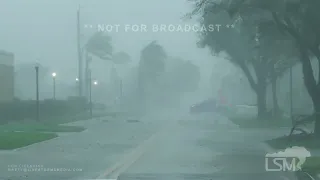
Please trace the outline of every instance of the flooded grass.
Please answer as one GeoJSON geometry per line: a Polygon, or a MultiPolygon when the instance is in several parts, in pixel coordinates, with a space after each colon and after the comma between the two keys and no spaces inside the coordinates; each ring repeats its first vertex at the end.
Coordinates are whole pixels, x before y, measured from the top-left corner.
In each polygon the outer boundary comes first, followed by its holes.
{"type": "Polygon", "coordinates": [[[238,125],[239,125],[240,128],[272,128],[287,127],[291,127],[292,125],[292,123],[290,119],[283,118],[267,119],[261,120],[254,117],[230,117],[229,120],[238,125]]]}

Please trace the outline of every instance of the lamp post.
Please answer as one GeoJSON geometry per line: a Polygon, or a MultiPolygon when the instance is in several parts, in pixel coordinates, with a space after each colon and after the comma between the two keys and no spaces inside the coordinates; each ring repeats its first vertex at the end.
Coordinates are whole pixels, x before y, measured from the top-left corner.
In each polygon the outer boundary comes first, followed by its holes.
{"type": "Polygon", "coordinates": [[[92,80],[91,75],[91,71],[89,68],[88,72],[88,76],[89,86],[89,99],[90,113],[91,119],[92,117],[92,97],[91,99],[92,94],[91,89],[92,91],[92,80]]]}
{"type": "MultiPolygon", "coordinates": [[[[93,115],[92,110],[93,106],[92,101],[92,90],[90,90],[90,102],[91,106],[90,107],[90,112],[92,118],[92,113],[93,115]]],[[[91,85],[97,86],[98,85],[98,81],[96,80],[90,85],[93,86],[91,85]]]]}
{"type": "Polygon", "coordinates": [[[75,78],[75,83],[76,81],[75,88],[78,89],[79,87],[79,78],[75,78]]]}
{"type": "Polygon", "coordinates": [[[38,123],[39,119],[39,66],[37,66],[39,65],[35,66],[36,76],[36,120],[38,123]]]}
{"type": "Polygon", "coordinates": [[[93,111],[92,113],[93,110],[92,97],[92,85],[96,86],[97,84],[98,86],[98,81],[96,80],[92,82],[92,78],[91,71],[89,68],[88,73],[88,75],[89,79],[88,77],[89,83],[89,99],[90,113],[91,119],[93,115],[93,111]]]}
{"type": "Polygon", "coordinates": [[[91,70],[88,70],[88,74],[89,78],[88,77],[89,83],[89,99],[90,113],[91,119],[93,115],[93,111],[92,96],[92,85],[96,86],[97,84],[98,86],[98,81],[96,80],[92,82],[92,79],[91,70]]]}
{"type": "Polygon", "coordinates": [[[290,84],[289,82],[290,86],[289,89],[290,87],[290,117],[293,124],[293,86],[292,71],[292,65],[290,68],[290,84]]]}
{"type": "Polygon", "coordinates": [[[120,98],[122,98],[123,94],[123,83],[121,78],[120,80],[120,98]]]}
{"type": "Polygon", "coordinates": [[[56,75],[58,75],[54,72],[52,73],[53,81],[53,99],[56,100],[56,86],[55,88],[56,84],[56,75]]]}

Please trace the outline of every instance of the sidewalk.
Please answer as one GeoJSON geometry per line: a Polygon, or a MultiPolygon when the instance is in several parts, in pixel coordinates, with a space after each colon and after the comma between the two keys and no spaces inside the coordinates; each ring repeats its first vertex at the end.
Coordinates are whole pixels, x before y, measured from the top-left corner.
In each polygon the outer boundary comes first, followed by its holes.
{"type": "MultiPolygon", "coordinates": [[[[290,180],[295,180],[295,178],[290,175],[279,172],[267,172],[265,168],[265,154],[269,151],[263,143],[263,141],[277,137],[283,135],[287,133],[287,131],[282,129],[277,130],[273,129],[272,130],[252,129],[241,129],[237,127],[229,128],[230,129],[222,128],[218,125],[212,125],[211,127],[217,126],[210,131],[208,127],[208,124],[202,128],[209,130],[207,131],[208,138],[204,139],[199,144],[208,148],[214,153],[219,152],[223,154],[219,155],[212,159],[213,167],[221,167],[221,171],[219,173],[223,177],[230,177],[230,179],[255,179],[255,178],[260,180],[265,179],[271,179],[273,180],[282,179],[281,176],[290,177],[290,180]]],[[[224,119],[225,122],[229,120],[224,119]]],[[[231,121],[228,122],[232,123],[231,121]]]]}
{"type": "Polygon", "coordinates": [[[14,151],[0,151],[0,180],[5,179],[15,180],[20,179],[41,180],[45,179],[50,180],[76,179],[91,178],[98,174],[107,167],[114,164],[123,154],[128,152],[142,141],[147,138],[158,129],[159,125],[155,123],[143,122],[129,123],[124,119],[100,118],[94,120],[80,121],[69,124],[84,126],[88,129],[83,132],[77,133],[61,133],[60,137],[47,141],[32,145],[14,151]],[[64,168],[70,170],[70,172],[47,172],[42,171],[38,172],[22,172],[22,170],[8,171],[15,167],[17,168],[30,167],[25,169],[31,170],[35,167],[50,168],[64,168]]]}

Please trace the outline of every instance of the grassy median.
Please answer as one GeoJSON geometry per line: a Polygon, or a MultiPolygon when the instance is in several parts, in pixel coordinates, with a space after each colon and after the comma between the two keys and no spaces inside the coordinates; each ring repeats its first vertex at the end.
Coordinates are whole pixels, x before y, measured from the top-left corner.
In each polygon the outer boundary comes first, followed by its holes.
{"type": "Polygon", "coordinates": [[[284,149],[288,147],[296,146],[300,146],[311,149],[320,149],[320,142],[318,138],[317,138],[312,134],[305,135],[301,135],[297,134],[297,135],[288,136],[284,136],[269,140],[266,141],[266,143],[275,149],[284,149]]]}
{"type": "Polygon", "coordinates": [[[80,132],[84,130],[85,130],[85,128],[78,126],[71,126],[61,125],[53,123],[29,122],[21,122],[19,123],[10,123],[3,125],[0,126],[0,132],[12,132],[16,131],[23,132],[80,132]]]}
{"type": "Polygon", "coordinates": [[[302,168],[307,171],[309,172],[316,173],[320,173],[320,157],[308,157],[307,156],[306,161],[303,165],[302,168]]]}
{"type": "MultiPolygon", "coordinates": [[[[53,138],[58,137],[57,132],[80,132],[85,130],[85,128],[80,126],[76,126],[62,125],[64,123],[68,123],[81,120],[86,120],[92,117],[87,113],[81,113],[75,116],[65,116],[45,118],[40,118],[40,123],[33,120],[26,121],[12,122],[6,124],[0,125],[0,149],[5,150],[13,149],[22,147],[39,142],[52,139],[53,138]]],[[[101,113],[101,114],[93,116],[94,118],[99,117],[106,116],[106,113],[101,113]]],[[[110,116],[114,116],[118,115],[118,113],[110,113],[110,116]]]]}
{"type": "Polygon", "coordinates": [[[58,135],[54,133],[48,133],[30,132],[0,132],[0,149],[3,150],[9,150],[18,148],[30,145],[35,143],[40,142],[58,137],[58,135]]]}
{"type": "MultiPolygon", "coordinates": [[[[276,149],[283,151],[285,149],[289,147],[296,146],[304,147],[307,149],[320,149],[320,143],[318,139],[313,135],[315,134],[311,134],[307,135],[292,135],[291,137],[287,136],[280,137],[266,141],[267,144],[273,148],[276,149]]],[[[318,156],[314,156],[310,157],[307,157],[306,161],[303,166],[303,169],[309,172],[314,173],[320,173],[320,157],[318,156]]]]}
{"type": "Polygon", "coordinates": [[[43,123],[29,122],[27,123],[11,123],[0,126],[0,149],[5,150],[15,149],[26,146],[36,143],[48,140],[59,136],[55,132],[79,132],[84,130],[86,128],[75,126],[66,126],[50,123],[43,123]]]}
{"type": "Polygon", "coordinates": [[[9,150],[18,148],[30,145],[36,143],[52,139],[59,136],[55,132],[82,132],[86,128],[78,126],[74,126],[60,125],[58,122],[64,121],[61,119],[56,122],[54,121],[50,122],[50,121],[37,122],[33,121],[19,122],[11,122],[6,124],[0,125],[0,149],[5,150],[9,150]]]}

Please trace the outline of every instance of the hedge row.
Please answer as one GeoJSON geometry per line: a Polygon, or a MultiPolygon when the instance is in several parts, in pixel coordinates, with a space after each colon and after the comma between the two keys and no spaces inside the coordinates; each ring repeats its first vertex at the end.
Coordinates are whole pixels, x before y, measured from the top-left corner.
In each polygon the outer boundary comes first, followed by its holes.
{"type": "MultiPolygon", "coordinates": [[[[86,110],[88,106],[84,98],[75,97],[71,97],[66,100],[45,100],[39,101],[39,115],[41,119],[46,118],[57,116],[61,116],[77,114],[86,110]]],[[[5,123],[9,121],[18,121],[28,119],[36,119],[37,111],[37,102],[34,100],[16,100],[9,103],[0,103],[0,123],[5,123]]]]}

